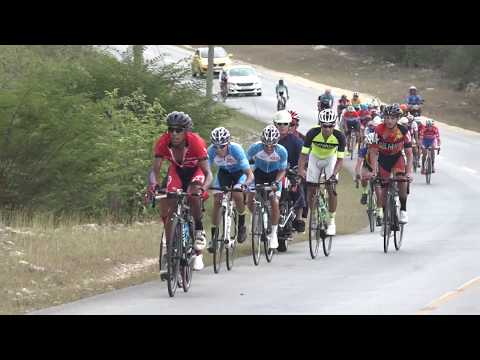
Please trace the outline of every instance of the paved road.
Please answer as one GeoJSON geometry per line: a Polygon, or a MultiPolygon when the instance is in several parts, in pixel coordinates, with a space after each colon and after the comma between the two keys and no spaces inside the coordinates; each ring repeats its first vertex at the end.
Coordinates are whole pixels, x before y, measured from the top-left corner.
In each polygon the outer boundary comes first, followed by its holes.
{"type": "MultiPolygon", "coordinates": [[[[307,242],[290,246],[288,253],[276,256],[270,265],[263,260],[259,267],[254,267],[250,256],[238,259],[233,271],[214,275],[211,267],[195,274],[193,286],[188,294],[178,293],[174,299],[168,297],[165,283],[156,281],[104,294],[65,305],[36,312],[40,314],[480,314],[480,243],[478,239],[479,229],[480,191],[477,182],[480,178],[480,162],[477,150],[480,146],[480,134],[440,124],[443,146],[438,163],[438,172],[433,176],[431,185],[427,186],[421,176],[417,175],[411,189],[408,207],[410,221],[402,249],[384,254],[382,239],[377,232],[372,234],[366,229],[351,236],[336,236],[330,258],[309,259],[307,242]]],[[[263,97],[251,97],[229,98],[226,104],[268,123],[275,109],[274,83],[282,76],[287,81],[291,95],[289,106],[301,114],[301,130],[305,131],[316,122],[316,98],[325,86],[286,74],[282,74],[257,66],[263,81],[263,97]]],[[[151,46],[148,53],[157,56],[159,52],[168,52],[166,62],[172,62],[190,54],[188,50],[171,46],[151,46]]],[[[343,91],[333,88],[335,95],[341,95],[343,91]]]]}

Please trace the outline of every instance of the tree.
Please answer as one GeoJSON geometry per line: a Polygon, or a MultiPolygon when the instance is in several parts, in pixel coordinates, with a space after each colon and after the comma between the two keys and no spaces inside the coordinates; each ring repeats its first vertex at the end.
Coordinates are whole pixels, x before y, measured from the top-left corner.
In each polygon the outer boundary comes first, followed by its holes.
{"type": "Polygon", "coordinates": [[[145,45],[133,45],[133,57],[135,68],[141,70],[143,69],[144,60],[143,57],[143,50],[144,52],[145,45]]]}

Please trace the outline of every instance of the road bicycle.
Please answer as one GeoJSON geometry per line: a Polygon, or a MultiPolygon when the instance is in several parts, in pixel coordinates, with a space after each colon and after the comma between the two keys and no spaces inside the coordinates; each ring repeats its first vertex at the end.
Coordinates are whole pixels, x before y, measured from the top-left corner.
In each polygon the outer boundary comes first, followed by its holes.
{"type": "Polygon", "coordinates": [[[271,218],[271,211],[270,196],[273,191],[272,184],[256,184],[255,189],[254,208],[252,216],[252,254],[255,266],[259,265],[261,254],[261,243],[263,242],[264,251],[267,262],[271,262],[274,254],[274,250],[270,248],[270,245],[267,236],[271,234],[272,227],[271,218]]]}

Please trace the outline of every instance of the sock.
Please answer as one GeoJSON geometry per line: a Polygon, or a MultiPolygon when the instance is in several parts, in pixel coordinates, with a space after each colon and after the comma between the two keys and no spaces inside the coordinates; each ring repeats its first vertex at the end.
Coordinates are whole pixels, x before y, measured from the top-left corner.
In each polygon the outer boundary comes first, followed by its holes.
{"type": "Polygon", "coordinates": [[[383,217],[383,209],[382,207],[378,207],[377,210],[377,216],[383,217]]]}
{"type": "Polygon", "coordinates": [[[405,211],[406,211],[406,205],[407,199],[404,199],[400,198],[400,203],[401,205],[400,210],[405,211]]]}
{"type": "Polygon", "coordinates": [[[217,228],[217,226],[213,226],[213,224],[211,228],[211,233],[212,239],[214,238],[217,228]]]}
{"type": "Polygon", "coordinates": [[[243,227],[245,223],[246,208],[243,213],[239,213],[239,221],[238,225],[239,227],[243,227]]]}
{"type": "Polygon", "coordinates": [[[276,225],[272,225],[272,234],[276,234],[277,232],[278,224],[276,225]]]}

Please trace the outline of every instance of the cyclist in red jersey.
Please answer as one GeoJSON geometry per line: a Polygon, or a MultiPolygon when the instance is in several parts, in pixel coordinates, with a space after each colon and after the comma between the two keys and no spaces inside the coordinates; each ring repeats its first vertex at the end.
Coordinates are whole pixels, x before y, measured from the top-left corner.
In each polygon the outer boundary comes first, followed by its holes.
{"type": "MultiPolygon", "coordinates": [[[[407,127],[397,124],[402,114],[402,112],[398,104],[393,104],[385,108],[384,113],[384,123],[377,126],[375,132],[377,138],[377,142],[371,145],[371,152],[373,172],[380,175],[383,180],[387,180],[392,172],[399,177],[406,175],[410,182],[413,178],[413,159],[411,138],[407,127]],[[406,164],[401,150],[404,150],[407,160],[406,164]]],[[[407,183],[403,182],[399,184],[399,196],[401,205],[399,222],[406,224],[408,220],[406,208],[407,196],[407,183]]],[[[377,225],[380,226],[383,217],[384,195],[383,187],[377,187],[376,191],[378,200],[377,207],[377,225]]]]}
{"type": "MultiPolygon", "coordinates": [[[[162,135],[157,141],[154,147],[154,153],[153,170],[150,177],[150,192],[157,188],[160,171],[163,163],[166,159],[170,164],[167,175],[163,182],[161,187],[170,192],[181,188],[184,192],[202,194],[205,200],[208,196],[208,188],[213,178],[208,162],[208,155],[205,141],[197,134],[191,130],[193,124],[189,115],[182,112],[175,111],[167,115],[166,121],[168,128],[168,132],[162,135]]],[[[195,223],[195,237],[194,248],[197,253],[193,267],[196,271],[203,269],[202,251],[206,244],[205,231],[203,231],[201,201],[200,197],[190,197],[189,202],[195,223]]],[[[170,238],[172,229],[170,219],[176,203],[174,199],[162,199],[160,203],[162,219],[165,227],[166,239],[170,238]]]]}

